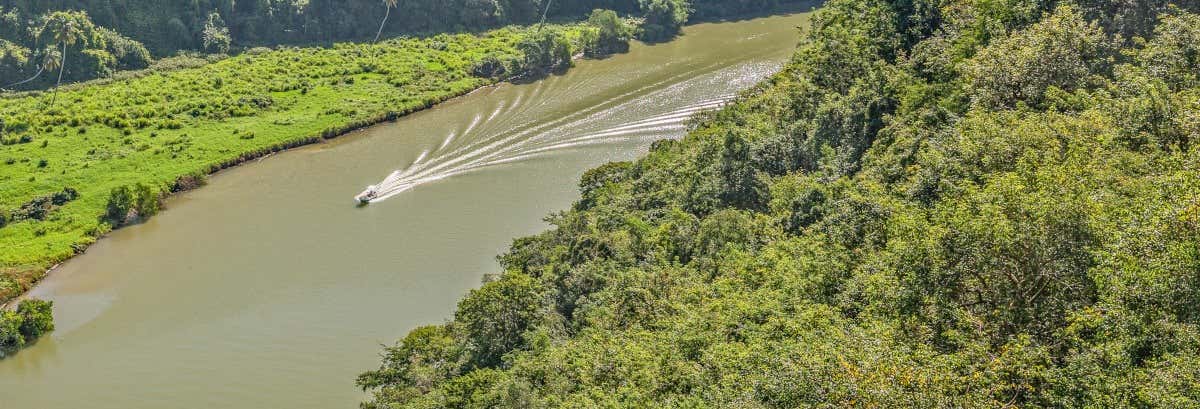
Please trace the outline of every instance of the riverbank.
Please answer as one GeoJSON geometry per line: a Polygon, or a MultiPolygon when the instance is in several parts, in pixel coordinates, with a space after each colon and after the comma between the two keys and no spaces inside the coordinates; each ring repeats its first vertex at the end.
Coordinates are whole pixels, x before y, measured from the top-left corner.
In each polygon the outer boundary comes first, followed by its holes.
{"type": "Polygon", "coordinates": [[[287,48],[231,57],[207,65],[62,91],[52,107],[47,94],[5,98],[0,113],[0,192],[0,302],[8,301],[32,286],[51,266],[80,253],[111,229],[147,217],[164,196],[201,185],[206,175],[274,152],[334,138],[370,125],[393,120],[514,76],[569,65],[570,57],[589,47],[591,25],[577,24],[531,28],[510,27],[481,34],[440,35],[421,39],[402,38],[375,44],[339,44],[332,48],[287,48]],[[133,206],[120,207],[115,191],[140,188],[151,193],[133,197],[133,206]]]}
{"type": "Polygon", "coordinates": [[[144,223],[114,231],[46,277],[27,296],[54,302],[56,332],[0,363],[0,389],[13,407],[123,409],[154,408],[312,408],[355,407],[364,395],[351,381],[360,371],[377,365],[379,348],[414,327],[451,316],[456,301],[498,268],[493,255],[505,251],[512,239],[545,230],[544,215],[567,206],[578,197],[577,183],[583,171],[609,161],[639,158],[653,140],[680,137],[687,120],[680,114],[723,100],[772,73],[791,55],[794,27],[806,24],[804,15],[688,26],[677,41],[652,45],[633,43],[628,53],[580,61],[568,72],[538,80],[491,86],[406,117],[330,141],[278,153],[269,159],[221,171],[203,188],[172,196],[165,212],[144,223]],[[616,128],[635,132],[605,137],[605,143],[559,148],[529,159],[495,165],[433,182],[391,199],[359,209],[348,197],[423,156],[427,169],[487,146],[480,156],[499,152],[498,140],[526,141],[522,152],[570,142],[587,135],[608,134],[616,128]]]}

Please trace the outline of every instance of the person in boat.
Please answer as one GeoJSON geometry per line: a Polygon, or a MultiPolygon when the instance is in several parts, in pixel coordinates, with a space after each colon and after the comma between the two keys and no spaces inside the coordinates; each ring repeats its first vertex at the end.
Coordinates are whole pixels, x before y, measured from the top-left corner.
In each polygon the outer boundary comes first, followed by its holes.
{"type": "Polygon", "coordinates": [[[359,194],[356,198],[360,203],[367,203],[374,199],[378,196],[378,186],[372,185],[367,187],[365,191],[359,194]]]}

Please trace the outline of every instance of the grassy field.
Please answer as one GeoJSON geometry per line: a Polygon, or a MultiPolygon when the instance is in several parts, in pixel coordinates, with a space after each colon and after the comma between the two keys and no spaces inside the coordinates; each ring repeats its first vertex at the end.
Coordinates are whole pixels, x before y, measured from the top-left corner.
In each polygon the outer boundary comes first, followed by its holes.
{"type": "Polygon", "coordinates": [[[104,217],[112,190],[144,184],[163,194],[190,187],[205,174],[275,150],[317,141],[412,112],[547,63],[562,63],[561,58],[531,55],[537,53],[577,54],[585,45],[590,25],[554,26],[539,34],[524,28],[506,28],[479,35],[442,35],[419,39],[397,39],[374,44],[342,44],[329,48],[295,48],[253,51],[199,67],[157,72],[137,78],[62,90],[55,99],[50,93],[0,97],[0,215],[7,222],[0,222],[0,303],[25,291],[54,264],[75,255],[113,227],[104,217]],[[53,196],[67,188],[78,193],[53,196]]]}

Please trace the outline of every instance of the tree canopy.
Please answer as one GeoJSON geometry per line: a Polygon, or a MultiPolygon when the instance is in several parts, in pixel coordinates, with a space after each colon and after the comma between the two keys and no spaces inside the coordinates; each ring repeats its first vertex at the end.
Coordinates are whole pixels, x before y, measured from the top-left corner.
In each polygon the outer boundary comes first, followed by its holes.
{"type": "MultiPolygon", "coordinates": [[[[68,0],[62,1],[0,0],[0,88],[37,75],[57,51],[44,46],[61,43],[42,34],[67,35],[68,31],[40,29],[47,26],[72,28],[70,38],[89,38],[84,47],[68,51],[67,60],[83,63],[66,65],[64,73],[67,82],[112,76],[115,71],[146,68],[151,62],[151,52],[160,58],[191,50],[220,53],[259,46],[328,44],[349,41],[370,41],[382,35],[429,35],[451,32],[478,32],[512,24],[526,25],[537,23],[545,10],[551,19],[582,20],[598,8],[634,18],[642,18],[647,22],[638,34],[646,39],[661,40],[674,36],[693,12],[709,17],[756,11],[797,0],[744,0],[732,4],[708,0],[493,0],[409,0],[399,1],[359,0],[265,0],[243,1],[221,0],[68,0]],[[93,27],[104,29],[99,38],[94,35],[93,27]],[[380,22],[380,11],[388,17],[380,22]]],[[[608,24],[600,44],[608,48],[619,46],[622,38],[631,35],[608,24]]],[[[45,88],[57,81],[38,76],[35,80],[19,84],[13,89],[45,88]]],[[[597,52],[619,51],[602,48],[597,52]]],[[[605,15],[606,23],[615,22],[605,15]]]]}
{"type": "Polygon", "coordinates": [[[830,0],[818,11],[790,63],[779,73],[721,110],[701,114],[685,139],[656,142],[645,159],[603,166],[584,175],[578,203],[551,218],[552,230],[519,240],[500,258],[504,272],[464,298],[452,322],[416,330],[386,351],[380,368],[360,375],[359,385],[372,394],[364,408],[433,407],[1200,407],[1200,240],[1200,89],[1196,48],[1200,6],[1192,2],[1138,1],[830,0]]]}

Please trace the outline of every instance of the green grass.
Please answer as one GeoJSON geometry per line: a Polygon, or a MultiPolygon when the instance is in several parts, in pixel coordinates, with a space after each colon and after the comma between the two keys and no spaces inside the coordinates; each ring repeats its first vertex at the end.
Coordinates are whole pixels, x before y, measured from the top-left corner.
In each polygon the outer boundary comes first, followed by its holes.
{"type": "MultiPolygon", "coordinates": [[[[417,39],[398,39],[375,44],[340,44],[330,48],[293,48],[241,55],[198,67],[150,74],[131,79],[79,87],[60,92],[54,107],[49,107],[49,93],[0,97],[0,142],[0,211],[14,211],[37,197],[49,195],[68,187],[78,190],[80,198],[53,209],[43,220],[21,220],[0,228],[0,303],[27,289],[50,266],[71,257],[111,229],[102,219],[110,191],[117,187],[144,183],[169,191],[180,177],[207,173],[268,152],[343,134],[347,131],[416,111],[497,81],[472,75],[472,66],[489,56],[517,68],[525,58],[518,44],[533,32],[520,28],[506,28],[479,35],[459,34],[417,39]]],[[[551,28],[571,41],[572,53],[581,49],[586,25],[551,28]]]]}

